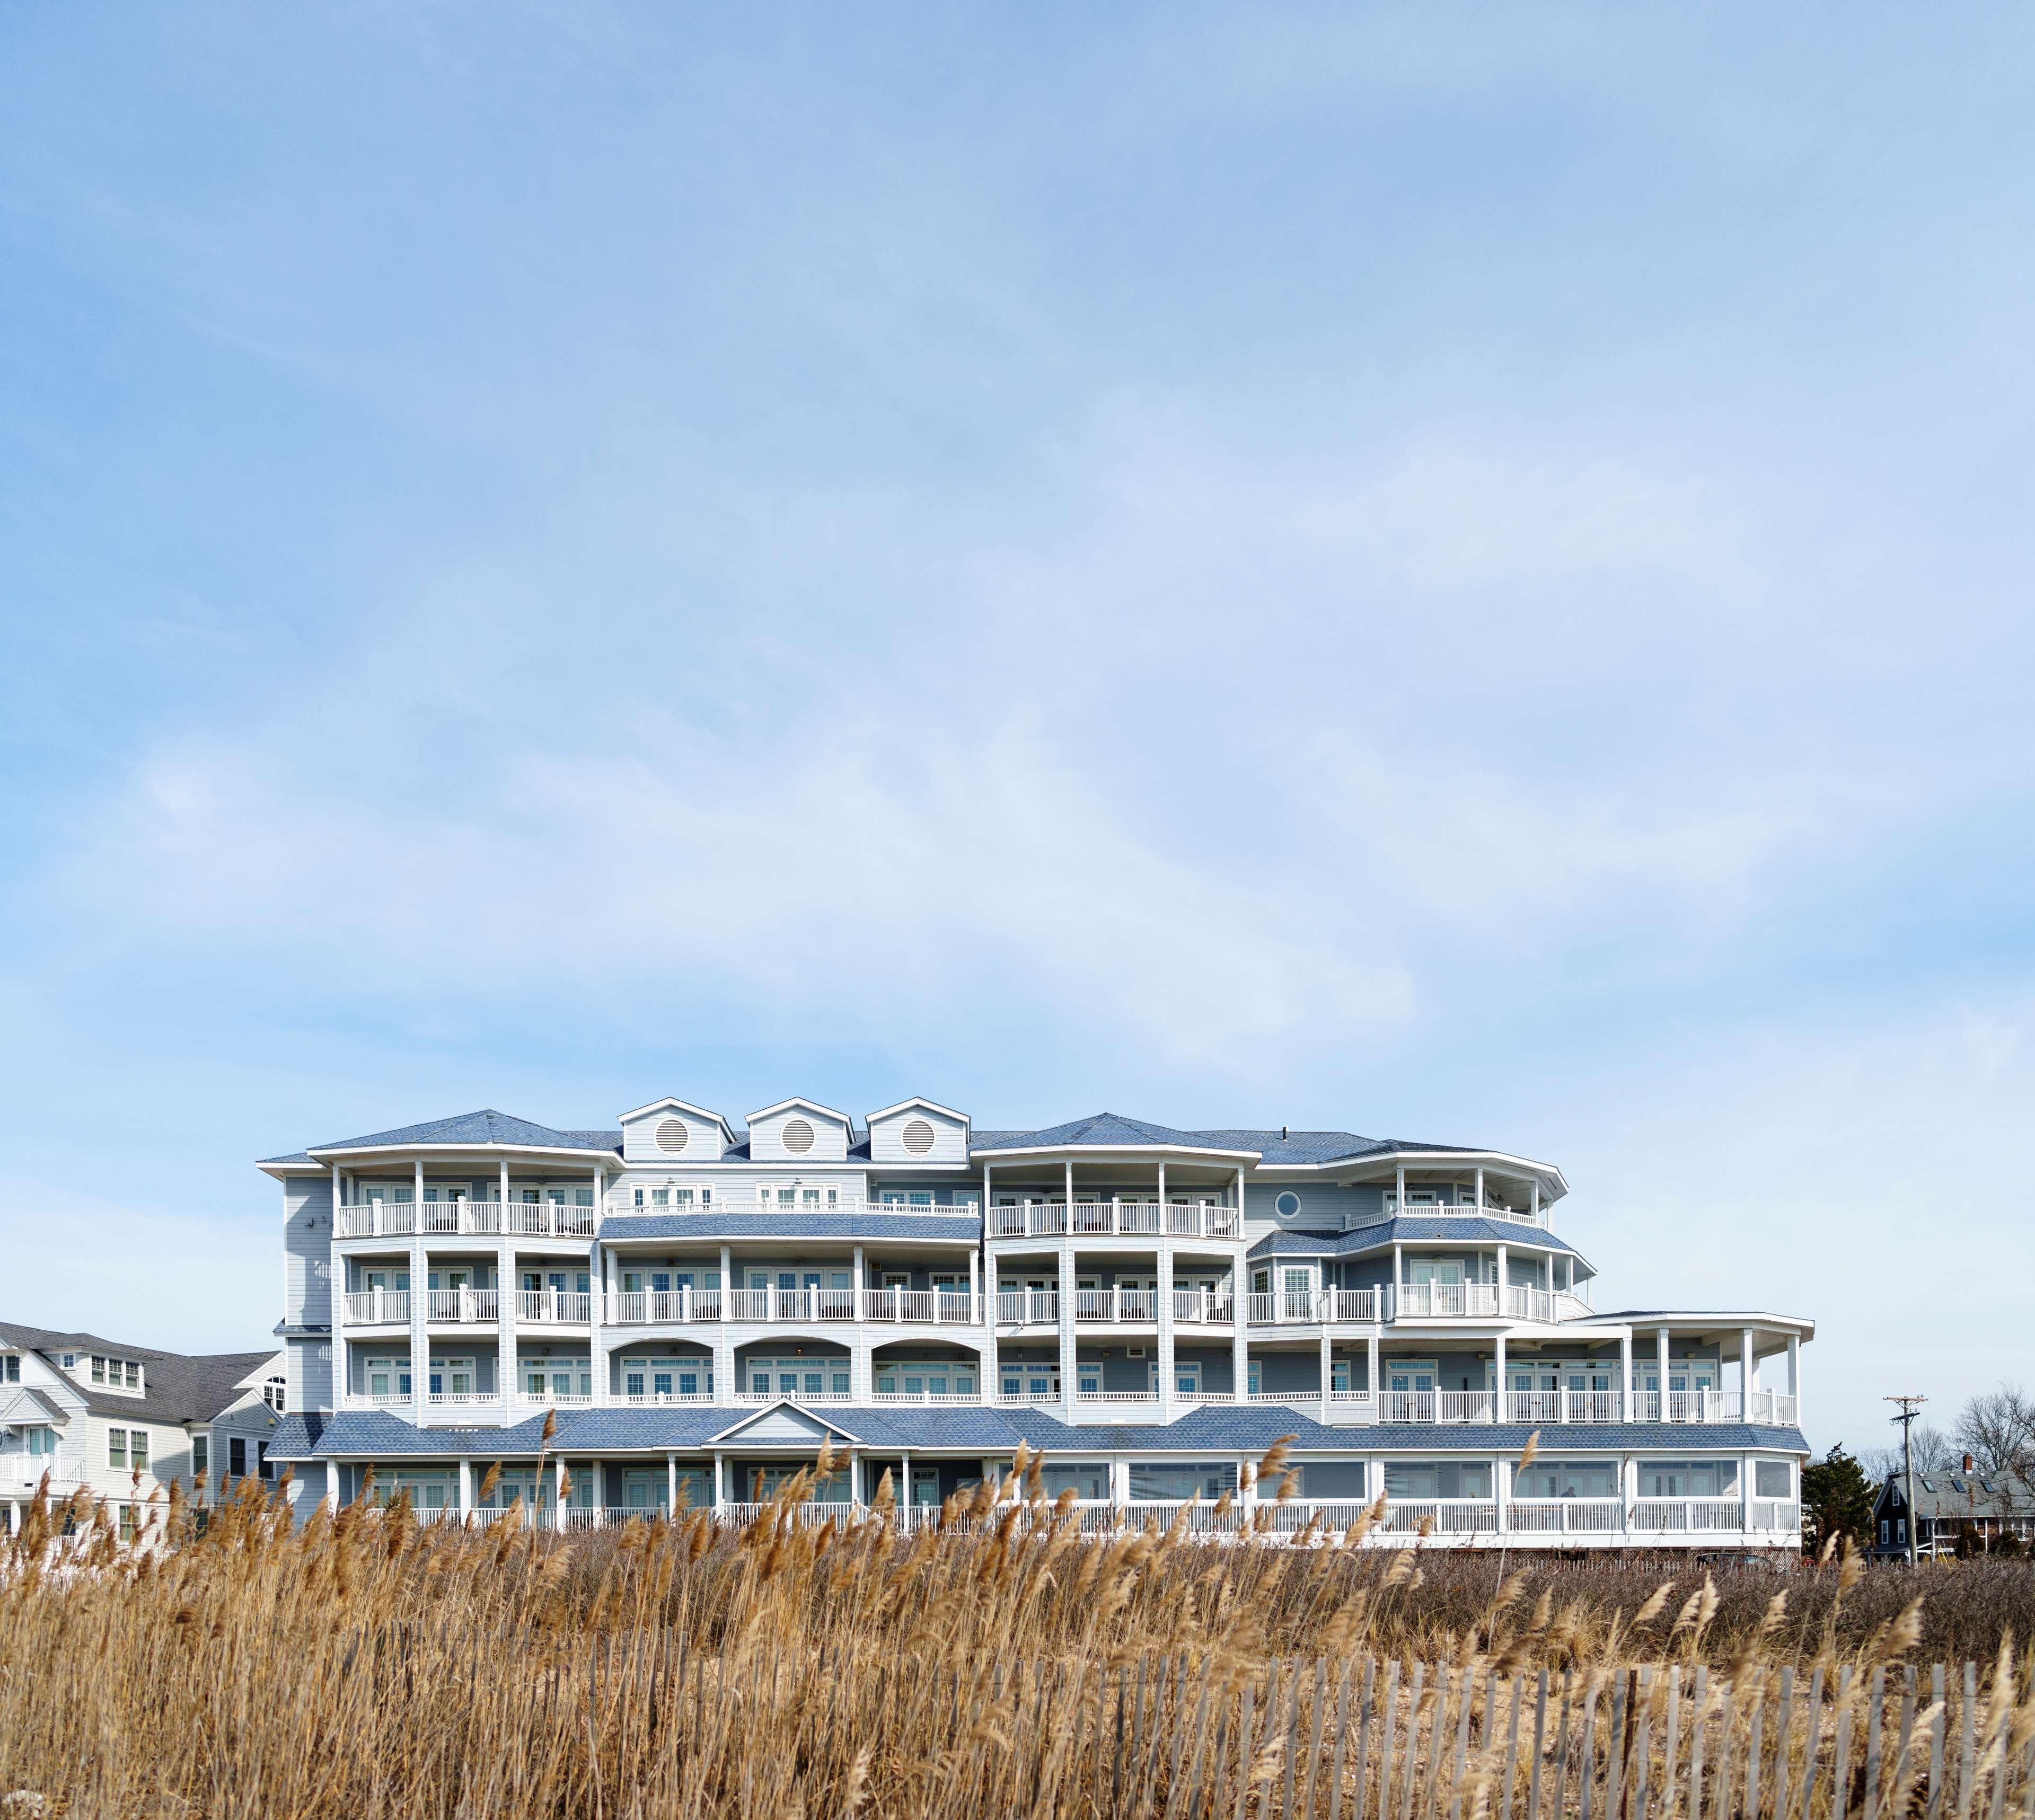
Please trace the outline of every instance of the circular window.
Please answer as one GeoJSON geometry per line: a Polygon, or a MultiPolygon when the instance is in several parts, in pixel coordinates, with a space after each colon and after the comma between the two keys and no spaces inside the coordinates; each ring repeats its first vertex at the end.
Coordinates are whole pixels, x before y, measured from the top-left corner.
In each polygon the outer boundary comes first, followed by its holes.
{"type": "Polygon", "coordinates": [[[802,1118],[795,1118],[786,1122],[782,1129],[782,1141],[784,1149],[791,1153],[802,1155],[811,1150],[814,1140],[814,1133],[811,1123],[802,1118]]]}
{"type": "Polygon", "coordinates": [[[680,1153],[686,1149],[689,1138],[689,1130],[685,1122],[675,1118],[668,1118],[659,1124],[655,1133],[655,1140],[660,1149],[668,1153],[680,1153]]]}
{"type": "Polygon", "coordinates": [[[935,1141],[935,1132],[929,1122],[923,1119],[914,1119],[907,1124],[902,1133],[902,1143],[908,1152],[916,1156],[923,1156],[931,1150],[935,1141]]]}
{"type": "Polygon", "coordinates": [[[1299,1213],[1301,1205],[1300,1198],[1295,1193],[1289,1190],[1279,1194],[1275,1201],[1275,1209],[1280,1216],[1291,1218],[1299,1213]]]}

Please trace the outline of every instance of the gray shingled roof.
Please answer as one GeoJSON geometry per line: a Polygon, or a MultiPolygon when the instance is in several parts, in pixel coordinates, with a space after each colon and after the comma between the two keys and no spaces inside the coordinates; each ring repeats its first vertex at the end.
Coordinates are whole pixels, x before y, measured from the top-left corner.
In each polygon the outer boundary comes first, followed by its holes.
{"type": "Polygon", "coordinates": [[[275,1356],[276,1348],[231,1355],[184,1356],[82,1332],[63,1333],[0,1321],[0,1344],[34,1351],[47,1357],[65,1352],[107,1355],[137,1360],[144,1367],[145,1393],[138,1397],[111,1393],[63,1374],[90,1408],[100,1414],[127,1413],[164,1422],[208,1421],[238,1398],[239,1381],[275,1356]]]}
{"type": "MultiPolygon", "coordinates": [[[[1642,1450],[1687,1457],[1757,1448],[1807,1453],[1807,1442],[1798,1430],[1740,1425],[1549,1425],[1534,1431],[1518,1424],[1327,1427],[1283,1407],[1254,1404],[1200,1408],[1170,1425],[1069,1426],[1044,1410],[993,1407],[935,1408],[798,1404],[811,1419],[870,1447],[1012,1451],[1020,1441],[1053,1453],[1133,1450],[1173,1454],[1263,1450],[1285,1436],[1299,1450],[1354,1453],[1517,1454],[1535,1432],[1543,1454],[1642,1450]]],[[[326,1418],[317,1435],[303,1419],[287,1419],[268,1450],[271,1459],[417,1457],[490,1458],[536,1455],[544,1418],[538,1414],[510,1428],[417,1428],[386,1410],[344,1412],[326,1418]]],[[[700,1448],[773,1406],[758,1404],[656,1409],[604,1408],[557,1412],[552,1456],[700,1448]]],[[[796,1452],[796,1443],[771,1443],[779,1452],[796,1452]]]]}
{"type": "Polygon", "coordinates": [[[436,1143],[454,1146],[494,1145],[611,1153],[619,1151],[619,1130],[569,1130],[551,1128],[489,1109],[311,1146],[311,1151],[330,1151],[436,1143]]]}
{"type": "Polygon", "coordinates": [[[1455,1216],[1424,1214],[1385,1219],[1340,1233],[1287,1228],[1266,1234],[1254,1243],[1247,1254],[1252,1258],[1270,1255],[1345,1256],[1390,1248],[1394,1243],[1467,1242],[1580,1254],[1574,1247],[1546,1228],[1493,1219],[1468,1210],[1455,1216]]]}
{"type": "Polygon", "coordinates": [[[1185,1131],[1105,1112],[1030,1132],[974,1132],[970,1149],[974,1153],[1018,1148],[1055,1148],[1078,1146],[1122,1148],[1142,1147],[1217,1148],[1205,1134],[1185,1131]]]}

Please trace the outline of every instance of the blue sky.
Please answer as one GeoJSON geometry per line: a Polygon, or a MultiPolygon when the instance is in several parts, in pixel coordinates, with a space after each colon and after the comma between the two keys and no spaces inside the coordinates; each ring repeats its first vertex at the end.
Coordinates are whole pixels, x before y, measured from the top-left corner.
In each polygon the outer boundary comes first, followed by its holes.
{"type": "Polygon", "coordinates": [[[1502,1146],[1559,1161],[1575,1188],[1562,1214],[1617,1305],[1770,1306],[1817,1317],[1805,1387],[1812,1440],[1879,1443],[1886,1391],[1924,1389],[1939,1409],[2026,1368],[2021,1144],[2029,1110],[2031,123],[2029,24],[1981,9],[917,9],[750,13],[420,6],[350,10],[13,9],[0,23],[0,1130],[9,1167],[0,1242],[10,1314],[194,1348],[254,1343],[278,1311],[277,1197],[254,1156],[480,1104],[583,1125],[670,1090],[740,1115],[795,1091],[860,1111],[921,1091],[999,1125],[1111,1109],[1177,1124],[1282,1122],[1502,1146]]]}

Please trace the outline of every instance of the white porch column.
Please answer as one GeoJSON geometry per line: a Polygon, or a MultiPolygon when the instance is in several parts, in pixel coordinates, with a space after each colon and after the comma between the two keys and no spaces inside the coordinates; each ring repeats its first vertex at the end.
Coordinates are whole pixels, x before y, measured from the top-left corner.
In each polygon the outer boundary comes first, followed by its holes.
{"type": "Polygon", "coordinates": [[[1375,1327],[1367,1340],[1367,1380],[1368,1393],[1372,1400],[1374,1420],[1382,1420],[1383,1417],[1381,1381],[1381,1335],[1375,1327]]]}
{"type": "Polygon", "coordinates": [[[980,1311],[980,1259],[978,1251],[971,1249],[969,1258],[969,1286],[971,1314],[979,1317],[980,1311]]]}
{"type": "Polygon", "coordinates": [[[1632,1347],[1631,1329],[1628,1327],[1622,1330],[1619,1339],[1620,1352],[1621,1403],[1619,1420],[1631,1420],[1634,1406],[1632,1398],[1633,1386],[1632,1347]]]}
{"type": "Polygon", "coordinates": [[[512,1405],[519,1375],[516,1320],[518,1284],[514,1241],[512,1232],[509,1165],[505,1156],[499,1164],[499,1204],[496,1224],[495,1275],[497,1298],[497,1390],[502,1401],[502,1421],[513,1422],[512,1405]]]}
{"type": "Polygon", "coordinates": [[[1749,1422],[1752,1420],[1752,1402],[1756,1365],[1754,1355],[1754,1340],[1752,1329],[1747,1328],[1741,1330],[1741,1401],[1740,1421],[1749,1422]]]}
{"type": "Polygon", "coordinates": [[[715,1366],[714,1392],[717,1404],[734,1404],[738,1388],[735,1365],[735,1347],[730,1334],[735,1288],[731,1247],[724,1244],[720,1247],[720,1288],[718,1301],[718,1323],[713,1329],[713,1341],[715,1366]]]}
{"type": "Polygon", "coordinates": [[[911,1488],[910,1453],[904,1450],[901,1454],[900,1473],[901,1483],[897,1493],[897,1503],[908,1512],[912,1506],[911,1488]]]}
{"type": "Polygon", "coordinates": [[[726,1502],[723,1453],[717,1450],[713,1455],[713,1498],[717,1509],[726,1502]]]}
{"type": "Polygon", "coordinates": [[[419,1158],[414,1164],[414,1198],[412,1232],[409,1242],[411,1290],[409,1334],[412,1398],[412,1422],[420,1428],[427,1420],[429,1378],[428,1293],[428,1267],[423,1209],[424,1171],[423,1161],[419,1158]]]}
{"type": "Polygon", "coordinates": [[[1063,1229],[1059,1242],[1058,1329],[1063,1401],[1063,1419],[1071,1423],[1074,1420],[1078,1382],[1078,1349],[1075,1321],[1075,1283],[1073,1236],[1074,1194],[1074,1169],[1070,1159],[1064,1165],[1063,1194],[1063,1229]]]}
{"type": "Polygon", "coordinates": [[[1476,1168],[1474,1183],[1475,1206],[1480,1213],[1485,1207],[1484,1171],[1483,1166],[1480,1165],[1476,1168]]]}
{"type": "Polygon", "coordinates": [[[679,1506],[678,1472],[675,1453],[667,1453],[668,1476],[666,1512],[668,1519],[675,1516],[679,1506]]]}
{"type": "Polygon", "coordinates": [[[473,1492],[470,1459],[462,1455],[457,1462],[457,1493],[458,1513],[463,1522],[473,1509],[473,1492]]]}
{"type": "Polygon", "coordinates": [[[1395,1200],[1394,1216],[1404,1215],[1406,1209],[1406,1173],[1403,1162],[1397,1166],[1395,1178],[1395,1200]]]}
{"type": "Polygon", "coordinates": [[[1500,1318],[1508,1318],[1510,1282],[1509,1278],[1508,1248],[1501,1243],[1496,1250],[1497,1295],[1496,1299],[1497,1311],[1500,1318]]]}
{"type": "Polygon", "coordinates": [[[1507,1336],[1501,1329],[1495,1337],[1494,1367],[1495,1379],[1491,1416],[1494,1423],[1505,1420],[1507,1391],[1507,1336]]]}
{"type": "Polygon", "coordinates": [[[1382,1316],[1396,1321],[1399,1317],[1398,1300],[1401,1287],[1404,1281],[1403,1247],[1396,1242],[1393,1247],[1393,1279],[1389,1310],[1381,1310],[1382,1316]]]}
{"type": "Polygon", "coordinates": [[[1752,1480],[1753,1463],[1751,1455],[1739,1457],[1740,1499],[1741,1510],[1741,1532],[1750,1532],[1751,1528],[1752,1480]]]}
{"type": "Polygon", "coordinates": [[[1505,1456],[1495,1456],[1491,1459],[1493,1495],[1495,1530],[1501,1534],[1509,1529],[1508,1508],[1510,1488],[1507,1481],[1510,1461],[1505,1456]]]}
{"type": "Polygon", "coordinates": [[[1536,1175],[1532,1179],[1530,1190],[1530,1208],[1536,1224],[1540,1223],[1541,1216],[1540,1190],[1539,1178],[1536,1175]]]}
{"type": "Polygon", "coordinates": [[[565,1528],[566,1489],[568,1476],[567,1464],[561,1454],[554,1457],[554,1507],[557,1528],[562,1530],[565,1528]]]}
{"type": "Polygon", "coordinates": [[[1320,1333],[1318,1344],[1319,1387],[1322,1399],[1318,1418],[1324,1424],[1330,1420],[1332,1382],[1332,1343],[1330,1327],[1324,1322],[1320,1333]]]}
{"type": "Polygon", "coordinates": [[[1172,1240],[1162,1232],[1157,1239],[1157,1362],[1161,1423],[1172,1420],[1176,1384],[1174,1295],[1175,1262],[1172,1240]]]}
{"type": "Polygon", "coordinates": [[[1078,1378],[1078,1355],[1074,1314],[1074,1279],[1072,1238],[1063,1235],[1059,1244],[1058,1307],[1058,1333],[1064,1420],[1073,1422],[1078,1378]]]}
{"type": "Polygon", "coordinates": [[[1787,1338],[1786,1345],[1788,1395],[1795,1401],[1795,1423],[1799,1426],[1801,1421],[1800,1347],[1800,1335],[1791,1332],[1787,1338]]]}
{"type": "Polygon", "coordinates": [[[1659,1401],[1655,1413],[1655,1420],[1663,1421],[1668,1420],[1669,1411],[1668,1391],[1669,1329],[1664,1326],[1656,1329],[1656,1352],[1659,1401]]]}

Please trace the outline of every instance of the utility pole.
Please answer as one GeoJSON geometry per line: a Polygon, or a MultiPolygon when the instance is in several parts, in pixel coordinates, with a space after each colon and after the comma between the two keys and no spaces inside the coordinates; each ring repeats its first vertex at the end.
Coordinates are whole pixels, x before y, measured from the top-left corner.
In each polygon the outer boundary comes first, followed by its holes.
{"type": "Polygon", "coordinates": [[[1917,1564],[1917,1522],[1913,1491],[1913,1472],[1911,1423],[1919,1416],[1920,1405],[1927,1401],[1926,1396],[1918,1395],[1890,1396],[1884,1399],[1899,1405],[1900,1413],[1889,1420],[1901,1425],[1903,1430],[1904,1496],[1906,1506],[1907,1561],[1911,1568],[1917,1564]]]}

